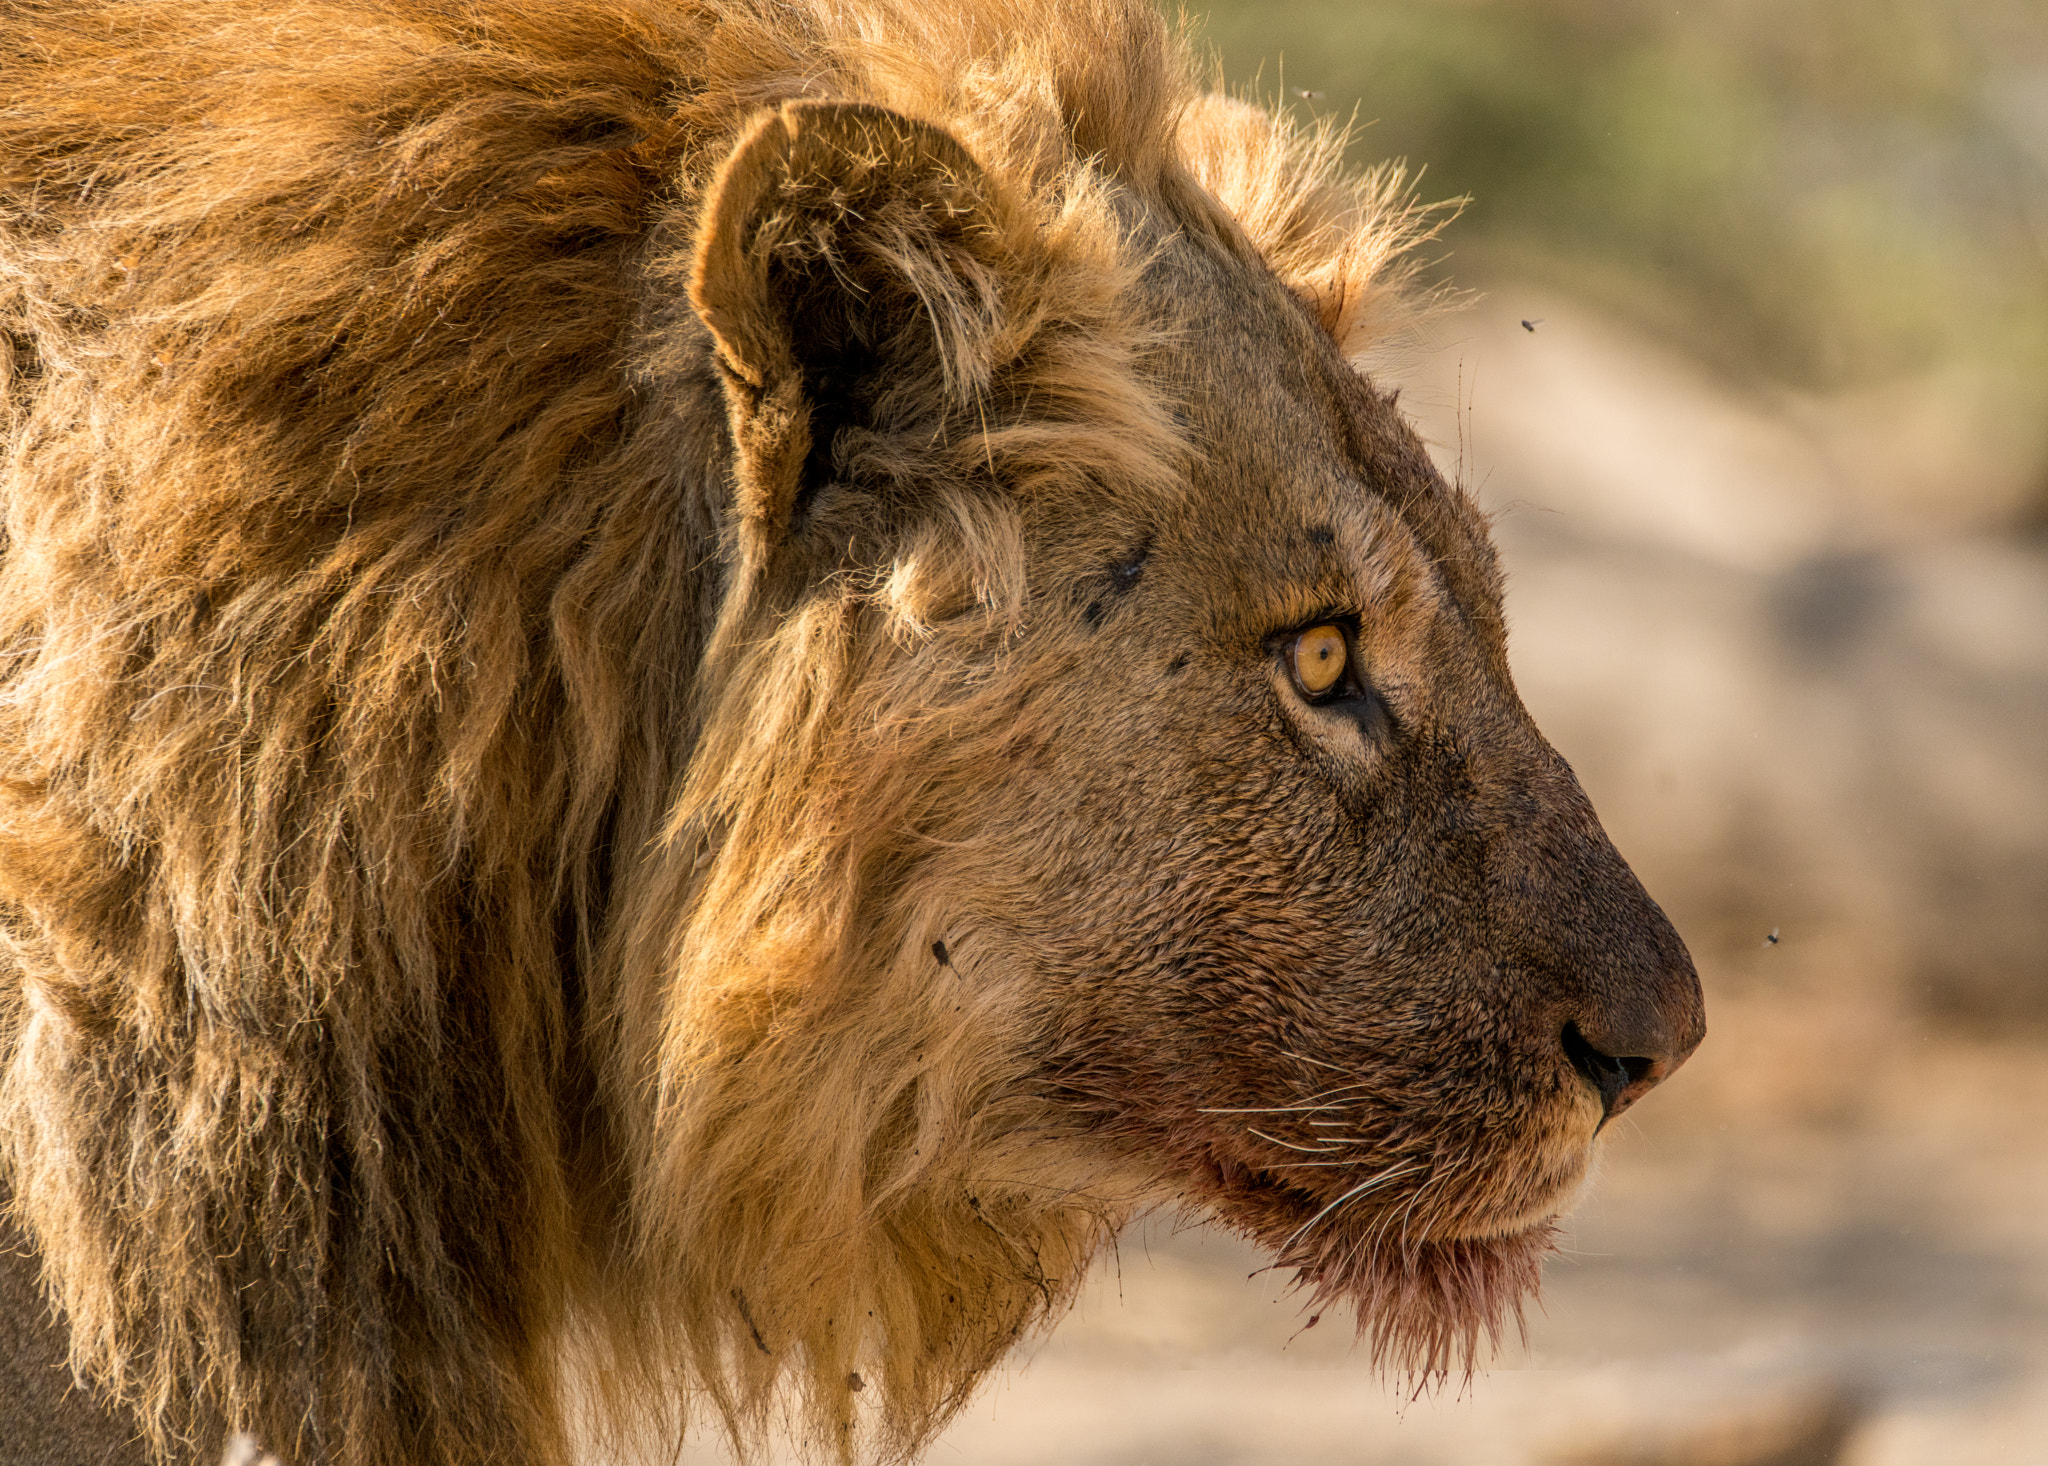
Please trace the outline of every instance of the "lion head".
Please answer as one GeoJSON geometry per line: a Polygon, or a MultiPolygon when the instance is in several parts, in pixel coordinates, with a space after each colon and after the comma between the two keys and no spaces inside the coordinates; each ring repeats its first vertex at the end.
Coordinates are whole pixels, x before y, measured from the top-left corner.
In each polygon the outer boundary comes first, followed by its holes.
{"type": "Polygon", "coordinates": [[[1092,1256],[1138,1211],[1183,1206],[1254,1238],[1319,1298],[1351,1301],[1375,1360],[1441,1373],[1514,1317],[1608,1120],[1685,1060],[1704,1030],[1691,962],[1515,694],[1488,524],[1358,361],[1405,318],[1403,249],[1431,227],[1393,174],[1344,175],[1340,139],[1198,91],[1185,55],[1148,10],[1122,5],[655,7],[589,0],[554,11],[282,5],[272,17],[139,4],[38,8],[38,44],[9,54],[5,230],[12,387],[0,888],[13,959],[1,1015],[10,1183],[84,1365],[168,1440],[238,1425],[307,1462],[559,1460],[579,1391],[629,1420],[703,1393],[743,1436],[788,1385],[827,1450],[913,1451],[1020,1336],[1059,1314],[1092,1256]]]}

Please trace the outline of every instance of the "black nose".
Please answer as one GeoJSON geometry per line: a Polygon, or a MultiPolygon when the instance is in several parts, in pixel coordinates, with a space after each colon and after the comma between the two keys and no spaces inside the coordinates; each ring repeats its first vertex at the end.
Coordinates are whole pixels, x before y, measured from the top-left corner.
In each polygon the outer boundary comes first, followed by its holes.
{"type": "MultiPolygon", "coordinates": [[[[1674,1053],[1673,1046],[1651,1041],[1625,1045],[1654,1052],[1610,1054],[1589,1040],[1576,1021],[1566,1023],[1561,1034],[1562,1047],[1573,1068],[1594,1088],[1601,1098],[1606,1120],[1619,1115],[1683,1064],[1697,1043],[1696,1037],[1674,1053]]],[[[1636,1035],[1640,1040],[1651,1035],[1636,1035]]]]}
{"type": "Polygon", "coordinates": [[[1640,1056],[1611,1056],[1597,1049],[1585,1039],[1576,1022],[1566,1023],[1562,1033],[1562,1046],[1573,1068],[1600,1094],[1606,1118],[1611,1118],[1658,1081],[1650,1076],[1656,1061],[1640,1056]]]}
{"type": "Polygon", "coordinates": [[[1705,1028],[1699,981],[1689,957],[1661,913],[1644,899],[1655,920],[1644,920],[1638,929],[1658,940],[1654,957],[1644,953],[1632,965],[1637,971],[1606,972],[1582,994],[1575,1016],[1563,1026],[1560,1043],[1571,1065],[1599,1093],[1608,1119],[1620,1114],[1683,1065],[1703,1040],[1705,1028]]]}

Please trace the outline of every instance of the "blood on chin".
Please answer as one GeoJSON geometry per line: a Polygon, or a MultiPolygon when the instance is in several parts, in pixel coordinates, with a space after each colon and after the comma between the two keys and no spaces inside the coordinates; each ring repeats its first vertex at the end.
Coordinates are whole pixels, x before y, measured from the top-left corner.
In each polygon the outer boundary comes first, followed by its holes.
{"type": "Polygon", "coordinates": [[[1482,1358],[1482,1338],[1488,1351],[1498,1347],[1511,1325],[1517,1337],[1525,1337],[1524,1304],[1539,1291],[1542,1261],[1557,1248],[1556,1220],[1546,1219],[1516,1232],[1493,1237],[1402,1240],[1354,1234],[1349,1227],[1301,1238],[1276,1257],[1277,1266],[1294,1269],[1298,1285],[1308,1292],[1310,1308],[1346,1302],[1355,1310],[1358,1334],[1375,1368],[1413,1371],[1424,1388],[1455,1372],[1469,1374],[1482,1358]]]}
{"type": "Polygon", "coordinates": [[[1543,1260],[1556,1249],[1558,1230],[1555,1207],[1502,1218],[1483,1235],[1403,1236],[1401,1202],[1322,1215],[1303,1210],[1306,1198],[1289,1186],[1259,1185],[1255,1173],[1239,1172],[1230,1178],[1238,1184],[1204,1198],[1220,1221],[1272,1253],[1275,1269],[1292,1271],[1312,1310],[1345,1303],[1353,1307],[1359,1337],[1376,1369],[1412,1372],[1422,1389],[1454,1373],[1468,1373],[1512,1331],[1524,1335],[1524,1304],[1538,1293],[1543,1260]]]}

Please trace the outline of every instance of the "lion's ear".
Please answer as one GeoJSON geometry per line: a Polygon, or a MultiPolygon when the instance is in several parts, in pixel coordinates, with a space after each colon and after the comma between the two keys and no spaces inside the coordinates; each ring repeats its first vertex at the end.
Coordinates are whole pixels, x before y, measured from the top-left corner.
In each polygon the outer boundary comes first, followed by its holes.
{"type": "Polygon", "coordinates": [[[811,495],[837,475],[861,436],[931,432],[986,382],[1002,309],[1002,277],[1017,240],[988,175],[956,140],[936,127],[866,103],[798,101],[763,115],[746,131],[716,176],[702,217],[690,287],[692,303],[711,333],[725,382],[737,456],[737,511],[754,545],[771,548],[788,536],[811,495]]]}

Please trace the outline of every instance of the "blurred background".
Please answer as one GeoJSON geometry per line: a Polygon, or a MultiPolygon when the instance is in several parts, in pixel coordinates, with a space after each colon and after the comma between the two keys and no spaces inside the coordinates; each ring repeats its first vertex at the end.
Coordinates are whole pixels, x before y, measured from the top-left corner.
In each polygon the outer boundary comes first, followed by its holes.
{"type": "Polygon", "coordinates": [[[1539,722],[1578,770],[1613,836],[1691,943],[1709,995],[1710,1039],[1688,1068],[1623,1122],[1520,1346],[1466,1385],[1420,1400],[1370,1376],[1335,1317],[1313,1330],[1253,1254],[1224,1237],[1161,1226],[1128,1240],[1073,1319],[976,1401],[931,1457],[935,1463],[1580,1463],[1584,1466],[1775,1466],[2048,1463],[2048,0],[1313,0],[1212,5],[1202,24],[1231,85],[1358,126],[1355,159],[1408,158],[1429,198],[1470,197],[1439,243],[1439,276],[1474,294],[1387,373],[1442,460],[1499,515],[1518,681],[1539,722]]]}

